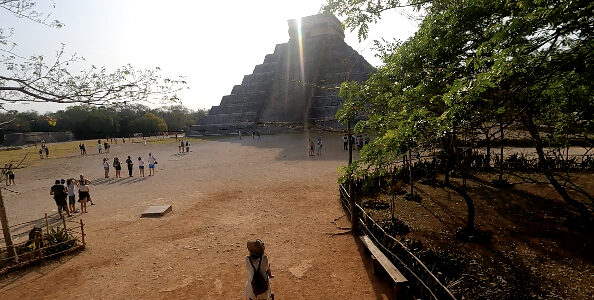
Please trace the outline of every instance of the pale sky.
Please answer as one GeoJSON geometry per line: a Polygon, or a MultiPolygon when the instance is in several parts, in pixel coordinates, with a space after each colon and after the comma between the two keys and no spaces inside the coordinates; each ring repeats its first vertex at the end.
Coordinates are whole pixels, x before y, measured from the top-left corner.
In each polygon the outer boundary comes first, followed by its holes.
{"type": "MultiPolygon", "coordinates": [[[[56,0],[54,9],[52,1],[39,0],[38,9],[52,14],[51,18],[60,20],[66,26],[60,29],[50,28],[19,18],[0,10],[0,27],[13,27],[15,31],[11,41],[19,45],[14,51],[22,56],[43,54],[51,58],[62,43],[66,45],[66,52],[84,57],[87,65],[104,66],[111,70],[128,63],[137,68],[149,68],[160,67],[165,75],[186,77],[189,89],[179,94],[182,104],[192,109],[207,108],[219,104],[222,96],[229,94],[234,84],[240,84],[244,75],[251,74],[255,66],[263,62],[265,55],[273,52],[276,44],[288,42],[287,20],[316,14],[325,0],[302,0],[298,1],[268,0],[187,1],[176,0],[162,1],[136,0],[56,0]]],[[[374,39],[395,39],[405,40],[417,30],[418,24],[398,12],[392,12],[371,28],[370,37],[362,42],[358,42],[356,32],[346,32],[345,41],[376,67],[380,64],[372,49],[374,39]]],[[[5,104],[6,109],[49,111],[63,109],[65,105],[36,103],[27,105],[5,104]]]]}

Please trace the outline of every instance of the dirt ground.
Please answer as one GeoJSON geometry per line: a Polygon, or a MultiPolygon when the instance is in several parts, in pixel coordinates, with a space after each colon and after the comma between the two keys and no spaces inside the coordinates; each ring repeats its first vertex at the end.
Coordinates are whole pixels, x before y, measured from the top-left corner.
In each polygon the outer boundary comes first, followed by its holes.
{"type": "MultiPolygon", "coordinates": [[[[139,299],[241,299],[246,281],[245,259],[247,239],[259,238],[265,241],[273,275],[272,287],[277,299],[386,299],[391,296],[389,285],[375,277],[361,247],[350,234],[329,235],[340,231],[332,221],[344,214],[339,204],[337,186],[337,168],[348,159],[339,135],[323,134],[324,145],[322,157],[309,158],[306,152],[307,134],[262,136],[261,140],[226,138],[193,141],[190,154],[181,155],[175,144],[114,144],[110,154],[98,155],[95,148],[87,144],[89,156],[80,156],[78,147],[73,148],[71,157],[45,160],[41,165],[20,170],[16,174],[17,185],[10,188],[19,194],[3,191],[10,222],[14,224],[43,216],[44,212],[55,212],[55,205],[48,191],[55,179],[77,176],[82,173],[93,182],[90,193],[97,205],[89,207],[89,213],[75,216],[85,221],[87,248],[79,254],[63,258],[59,261],[9,274],[0,280],[0,298],[5,299],[139,299]],[[101,160],[103,156],[125,159],[127,155],[147,157],[151,151],[158,161],[156,176],[140,178],[135,163],[134,178],[128,178],[124,169],[122,179],[104,179],[101,160]],[[173,204],[173,211],[162,218],[138,218],[147,206],[173,204]]],[[[349,226],[343,217],[341,226],[349,226]]],[[[321,134],[313,133],[311,137],[316,138],[321,134]]]]}

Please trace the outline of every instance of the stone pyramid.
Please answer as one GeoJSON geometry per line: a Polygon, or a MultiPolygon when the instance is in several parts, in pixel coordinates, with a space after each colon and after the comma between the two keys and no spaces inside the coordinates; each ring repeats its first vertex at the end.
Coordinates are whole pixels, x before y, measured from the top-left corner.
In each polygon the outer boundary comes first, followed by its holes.
{"type": "Polygon", "coordinates": [[[333,117],[344,101],[338,95],[340,84],[345,80],[365,81],[374,69],[364,58],[344,42],[344,32],[340,22],[334,15],[314,15],[296,20],[289,20],[289,42],[276,45],[274,53],[266,55],[263,63],[255,67],[252,74],[244,76],[242,83],[233,87],[230,95],[224,96],[218,106],[213,106],[206,117],[200,120],[199,124],[188,128],[188,136],[209,135],[237,134],[239,130],[246,132],[257,130],[270,132],[277,128],[296,127],[340,128],[341,126],[333,117]]]}

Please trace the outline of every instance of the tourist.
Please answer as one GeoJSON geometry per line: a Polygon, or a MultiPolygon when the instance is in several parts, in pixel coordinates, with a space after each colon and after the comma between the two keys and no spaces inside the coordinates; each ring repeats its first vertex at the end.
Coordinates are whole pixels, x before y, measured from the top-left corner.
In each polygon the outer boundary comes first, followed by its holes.
{"type": "Polygon", "coordinates": [[[274,299],[270,286],[270,278],[275,277],[271,274],[270,265],[266,254],[264,253],[265,247],[264,243],[261,240],[257,239],[246,242],[249,253],[245,258],[247,277],[246,285],[244,291],[244,299],[274,299]]]}
{"type": "Polygon", "coordinates": [[[83,142],[82,145],[82,153],[83,155],[87,155],[86,148],[86,146],[83,142]]]}
{"type": "Polygon", "coordinates": [[[178,145],[178,153],[182,153],[183,146],[183,142],[180,142],[178,145]]]}
{"type": "MultiPolygon", "coordinates": [[[[87,213],[87,201],[90,201],[90,190],[88,185],[91,183],[89,180],[85,179],[83,175],[81,173],[78,183],[79,196],[79,200],[78,200],[81,204],[81,213],[87,213]]],[[[95,205],[92,203],[91,201],[91,205],[95,205]]]]}
{"type": "Polygon", "coordinates": [[[105,153],[109,153],[109,145],[107,141],[107,139],[103,144],[104,149],[105,153]]]}
{"type": "Polygon", "coordinates": [[[75,213],[76,211],[75,205],[76,201],[75,200],[75,188],[76,184],[74,178],[67,179],[66,184],[66,185],[68,197],[68,203],[70,211],[70,212],[75,213]]]}
{"type": "Polygon", "coordinates": [[[238,134],[240,141],[242,138],[242,134],[241,130],[238,130],[238,134]]]}
{"type": "Polygon", "coordinates": [[[343,150],[348,150],[348,139],[347,135],[344,135],[343,138],[343,150]]]}
{"type": "Polygon", "coordinates": [[[144,177],[144,162],[141,157],[138,157],[138,161],[140,176],[144,177]]]}
{"type": "Polygon", "coordinates": [[[61,184],[60,180],[55,180],[55,184],[51,187],[50,191],[50,195],[53,195],[53,197],[57,206],[60,217],[63,217],[62,212],[62,210],[65,210],[69,218],[71,215],[66,200],[68,194],[67,190],[63,184],[61,184]]]}
{"type": "MultiPolygon", "coordinates": [[[[113,166],[115,170],[115,177],[117,178],[121,178],[121,164],[118,157],[115,157],[113,162],[113,166]]],[[[116,139],[117,141],[117,138],[116,139]]]]}
{"type": "Polygon", "coordinates": [[[153,176],[155,173],[155,164],[157,164],[157,162],[154,156],[150,153],[149,154],[148,158],[149,168],[149,176],[153,176]]]}
{"type": "Polygon", "coordinates": [[[15,185],[15,174],[13,170],[13,165],[11,162],[8,167],[7,173],[9,180],[9,184],[7,185],[15,185]]]}
{"type": "Polygon", "coordinates": [[[308,152],[309,156],[314,156],[314,144],[312,140],[310,139],[312,138],[308,138],[308,152]]]}
{"type": "Polygon", "coordinates": [[[39,149],[38,153],[40,157],[40,159],[43,159],[43,147],[39,149]]]}
{"type": "Polygon", "coordinates": [[[79,144],[80,155],[83,155],[83,150],[82,143],[79,144]]]}
{"type": "Polygon", "coordinates": [[[116,139],[112,139],[112,144],[115,140],[115,145],[119,144],[118,143],[118,138],[114,138],[116,139]]]}
{"type": "Polygon", "coordinates": [[[45,155],[47,159],[49,156],[49,152],[50,152],[48,147],[46,145],[45,150],[45,155]]]}
{"type": "Polygon", "coordinates": [[[103,166],[105,174],[105,178],[109,178],[109,165],[108,160],[105,156],[103,159],[103,166]]]}
{"type": "Polygon", "coordinates": [[[252,139],[255,139],[255,131],[252,131],[252,139]]]}
{"type": "Polygon", "coordinates": [[[185,144],[186,152],[187,153],[191,152],[190,151],[190,144],[189,140],[186,140],[185,144]]]}
{"type": "Polygon", "coordinates": [[[322,142],[321,138],[318,138],[317,141],[316,145],[317,147],[317,155],[320,156],[321,156],[322,142]]]}
{"type": "Polygon", "coordinates": [[[133,173],[132,175],[133,169],[133,161],[132,161],[130,156],[128,156],[125,162],[126,162],[129,174],[129,177],[133,177],[133,173]]]}
{"type": "Polygon", "coordinates": [[[101,154],[102,152],[103,147],[100,140],[98,140],[98,146],[97,144],[98,153],[101,154]]]}

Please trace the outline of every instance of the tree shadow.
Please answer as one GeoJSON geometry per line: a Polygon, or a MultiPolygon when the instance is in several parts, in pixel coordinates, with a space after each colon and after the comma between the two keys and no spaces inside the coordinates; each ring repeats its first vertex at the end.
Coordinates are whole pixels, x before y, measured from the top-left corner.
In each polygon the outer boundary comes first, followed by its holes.
{"type": "MultiPolygon", "coordinates": [[[[497,224],[504,232],[498,232],[502,234],[507,234],[509,238],[524,244],[544,256],[557,260],[563,257],[561,250],[566,251],[575,256],[590,262],[594,261],[591,249],[594,249],[594,240],[591,234],[582,233],[570,230],[562,226],[562,220],[575,217],[577,213],[570,210],[566,204],[536,195],[524,190],[512,189],[495,189],[495,193],[490,189],[485,189],[484,185],[489,185],[482,179],[479,185],[467,186],[468,191],[475,196],[475,201],[479,199],[496,212],[497,216],[490,216],[497,224]],[[555,243],[556,247],[551,247],[550,243],[540,243],[541,238],[555,243]],[[512,225],[508,227],[501,219],[512,225]],[[498,218],[502,218],[497,222],[498,218]]],[[[540,188],[550,189],[550,187],[541,186],[540,188]]]]}

